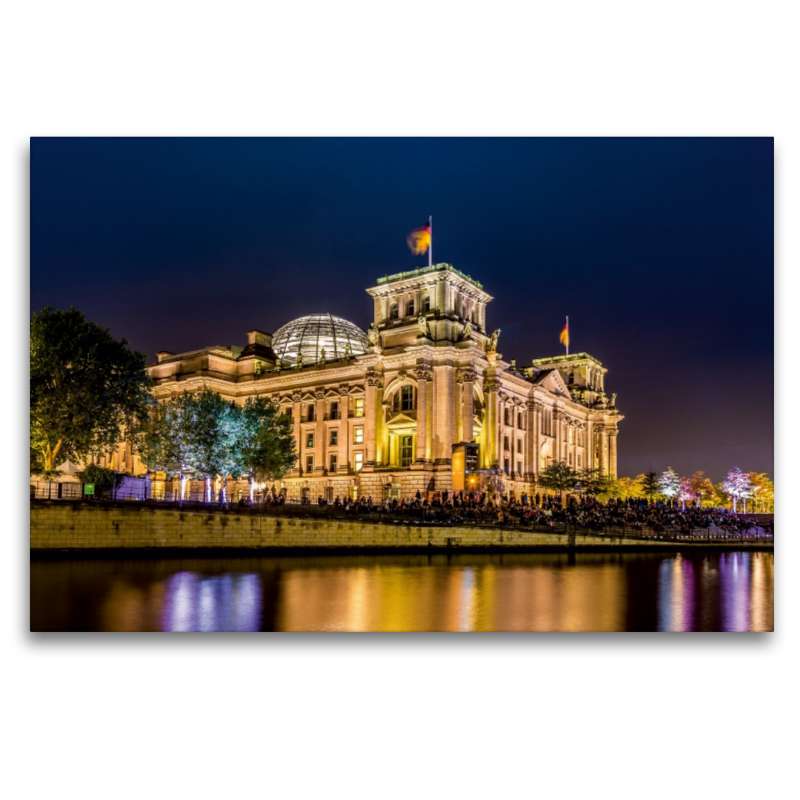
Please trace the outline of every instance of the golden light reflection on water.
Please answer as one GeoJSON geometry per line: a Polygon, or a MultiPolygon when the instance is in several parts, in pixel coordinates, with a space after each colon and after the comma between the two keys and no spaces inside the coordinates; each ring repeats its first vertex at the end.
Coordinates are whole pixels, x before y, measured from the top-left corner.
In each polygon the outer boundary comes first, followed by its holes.
{"type": "Polygon", "coordinates": [[[624,630],[626,593],[618,565],[590,565],[555,573],[550,565],[499,569],[491,564],[480,565],[410,568],[399,564],[349,570],[295,570],[283,574],[279,616],[282,630],[295,631],[605,631],[624,630]]]}
{"type": "Polygon", "coordinates": [[[766,552],[689,553],[685,554],[559,554],[284,557],[87,562],[32,562],[31,567],[31,630],[310,631],[614,631],[773,630],[774,556],[766,552]]]}

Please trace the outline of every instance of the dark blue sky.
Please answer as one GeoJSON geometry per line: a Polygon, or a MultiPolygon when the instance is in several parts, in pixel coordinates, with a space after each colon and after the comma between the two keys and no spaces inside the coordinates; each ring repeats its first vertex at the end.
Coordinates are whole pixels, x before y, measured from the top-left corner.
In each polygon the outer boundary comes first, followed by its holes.
{"type": "Polygon", "coordinates": [[[408,252],[405,235],[434,215],[434,261],[446,261],[479,280],[495,298],[487,309],[487,327],[502,329],[499,351],[520,363],[564,352],[557,339],[567,313],[570,318],[572,352],[588,351],[609,369],[606,386],[624,415],[619,440],[620,475],[671,466],[684,475],[701,468],[717,482],[734,462],[746,471],[773,471],[773,142],[772,138],[531,139],[51,139],[31,139],[31,309],[74,306],[153,358],[157,350],[181,351],[212,344],[244,344],[244,333],[252,327],[272,332],[296,316],[326,310],[367,328],[373,305],[364,290],[380,276],[428,263],[408,252]]]}

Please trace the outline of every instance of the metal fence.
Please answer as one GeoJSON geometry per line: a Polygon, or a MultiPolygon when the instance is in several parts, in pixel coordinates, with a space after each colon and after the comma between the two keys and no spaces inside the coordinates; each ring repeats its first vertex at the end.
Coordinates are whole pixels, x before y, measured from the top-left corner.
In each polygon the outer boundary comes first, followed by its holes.
{"type": "Polygon", "coordinates": [[[400,526],[446,527],[461,526],[500,529],[518,532],[545,532],[572,538],[577,535],[593,535],[605,538],[623,538],[629,540],[681,542],[773,543],[773,532],[754,525],[744,530],[725,530],[714,526],[690,530],[674,528],[654,528],[646,526],[580,526],[550,518],[519,521],[503,521],[466,512],[464,517],[450,510],[403,507],[395,509],[387,509],[383,506],[364,507],[356,506],[348,510],[344,506],[303,504],[298,501],[289,501],[279,504],[205,502],[202,493],[194,493],[181,500],[178,494],[170,491],[157,492],[155,497],[142,498],[141,494],[119,492],[106,498],[84,496],[82,483],[31,483],[31,500],[83,500],[100,503],[114,503],[139,502],[146,505],[212,513],[277,516],[295,519],[357,521],[400,526]]]}

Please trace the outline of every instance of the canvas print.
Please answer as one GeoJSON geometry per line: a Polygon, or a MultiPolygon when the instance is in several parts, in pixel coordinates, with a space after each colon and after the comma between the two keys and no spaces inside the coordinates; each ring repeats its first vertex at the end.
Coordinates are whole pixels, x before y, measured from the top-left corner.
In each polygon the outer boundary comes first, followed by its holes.
{"type": "Polygon", "coordinates": [[[773,140],[769,138],[530,138],[35,138],[31,140],[30,489],[30,622],[32,631],[271,632],[766,632],[774,630],[773,351],[773,140]]]}

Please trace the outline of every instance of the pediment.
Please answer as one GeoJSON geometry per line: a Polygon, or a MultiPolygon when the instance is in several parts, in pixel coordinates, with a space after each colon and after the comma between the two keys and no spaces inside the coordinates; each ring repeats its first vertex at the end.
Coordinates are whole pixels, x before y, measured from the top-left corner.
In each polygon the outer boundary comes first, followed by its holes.
{"type": "Polygon", "coordinates": [[[389,418],[386,424],[391,427],[399,427],[416,426],[417,422],[415,413],[400,412],[394,415],[389,418]]]}
{"type": "Polygon", "coordinates": [[[553,369],[549,371],[547,375],[544,376],[538,384],[543,388],[552,393],[567,397],[571,397],[569,390],[560,373],[558,370],[553,369]]]}

